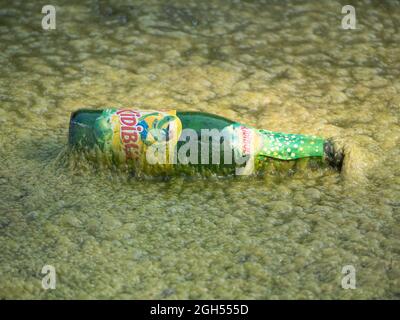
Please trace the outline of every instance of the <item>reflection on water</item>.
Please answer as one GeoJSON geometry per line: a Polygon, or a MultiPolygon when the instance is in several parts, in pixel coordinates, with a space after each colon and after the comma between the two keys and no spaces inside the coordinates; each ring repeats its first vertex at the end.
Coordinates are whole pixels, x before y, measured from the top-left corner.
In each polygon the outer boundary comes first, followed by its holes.
{"type": "Polygon", "coordinates": [[[177,1],[172,5],[164,1],[128,2],[124,1],[52,1],[57,10],[57,30],[41,30],[41,7],[35,1],[3,1],[0,10],[0,162],[0,243],[0,298],[398,298],[400,285],[400,201],[399,137],[400,7],[397,1],[356,1],[357,30],[341,30],[341,3],[334,1],[320,3],[297,1],[177,1]],[[168,181],[136,180],[120,172],[102,169],[83,161],[71,162],[65,154],[69,113],[81,107],[103,108],[107,106],[196,110],[216,113],[260,128],[333,137],[345,147],[347,156],[343,174],[315,171],[292,175],[269,175],[257,178],[196,179],[174,178],[168,181]],[[57,289],[46,291],[42,289],[40,271],[45,264],[56,266],[57,289]],[[357,290],[341,289],[342,268],[354,264],[357,274],[357,290]]]}

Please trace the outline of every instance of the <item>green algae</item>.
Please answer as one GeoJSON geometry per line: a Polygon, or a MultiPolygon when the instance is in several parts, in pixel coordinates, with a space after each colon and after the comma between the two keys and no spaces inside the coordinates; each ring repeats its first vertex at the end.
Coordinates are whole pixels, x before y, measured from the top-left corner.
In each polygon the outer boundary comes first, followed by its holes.
{"type": "Polygon", "coordinates": [[[35,2],[3,0],[0,10],[0,200],[0,298],[62,299],[67,298],[250,298],[273,299],[316,298],[339,299],[383,298],[398,299],[400,292],[400,209],[399,124],[400,8],[396,1],[354,3],[358,22],[356,31],[340,29],[342,4],[337,1],[322,2],[290,1],[175,1],[174,6],[161,1],[127,3],[123,1],[54,1],[57,11],[57,30],[41,30],[41,6],[35,2]],[[345,148],[346,156],[342,173],[326,170],[297,170],[291,173],[234,178],[203,177],[150,180],[131,177],[125,172],[95,165],[83,159],[71,159],[66,152],[69,114],[80,107],[108,108],[134,106],[150,109],[165,108],[211,112],[260,128],[335,138],[345,148]],[[58,273],[56,290],[42,290],[40,269],[47,264],[53,265],[58,273]],[[355,265],[357,273],[357,290],[344,290],[341,286],[342,266],[355,265]]]}

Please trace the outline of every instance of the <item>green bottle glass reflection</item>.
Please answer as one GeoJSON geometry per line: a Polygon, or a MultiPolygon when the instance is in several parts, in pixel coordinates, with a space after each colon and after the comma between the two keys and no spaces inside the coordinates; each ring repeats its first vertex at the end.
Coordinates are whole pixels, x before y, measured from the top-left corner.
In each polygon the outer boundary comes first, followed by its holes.
{"type": "Polygon", "coordinates": [[[297,134],[290,134],[254,128],[216,115],[202,112],[180,111],[146,111],[131,109],[118,109],[112,108],[102,110],[80,109],[71,115],[69,134],[69,145],[78,152],[88,152],[98,160],[103,157],[113,164],[126,166],[141,170],[154,175],[175,172],[191,173],[248,174],[263,170],[292,169],[297,168],[330,166],[340,170],[343,159],[343,153],[336,150],[332,141],[316,136],[297,134]]]}

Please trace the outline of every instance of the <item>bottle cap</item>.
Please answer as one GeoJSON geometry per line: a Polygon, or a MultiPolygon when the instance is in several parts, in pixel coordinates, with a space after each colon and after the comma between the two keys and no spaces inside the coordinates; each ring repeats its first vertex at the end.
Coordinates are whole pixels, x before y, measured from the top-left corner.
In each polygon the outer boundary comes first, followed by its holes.
{"type": "Polygon", "coordinates": [[[324,157],[325,161],[327,161],[329,165],[336,169],[340,171],[342,167],[343,163],[344,155],[343,150],[342,150],[338,148],[337,147],[332,140],[333,139],[329,139],[324,142],[324,157]]]}

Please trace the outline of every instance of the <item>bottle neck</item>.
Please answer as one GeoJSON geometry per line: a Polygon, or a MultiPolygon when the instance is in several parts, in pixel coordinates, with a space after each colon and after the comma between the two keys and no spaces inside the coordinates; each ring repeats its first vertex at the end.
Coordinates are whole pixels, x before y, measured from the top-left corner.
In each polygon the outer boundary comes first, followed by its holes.
{"type": "Polygon", "coordinates": [[[324,157],[324,144],[326,140],[320,137],[310,135],[294,134],[289,134],[265,130],[257,130],[261,137],[261,141],[258,153],[258,156],[274,158],[282,160],[291,160],[309,157],[324,157]]]}

